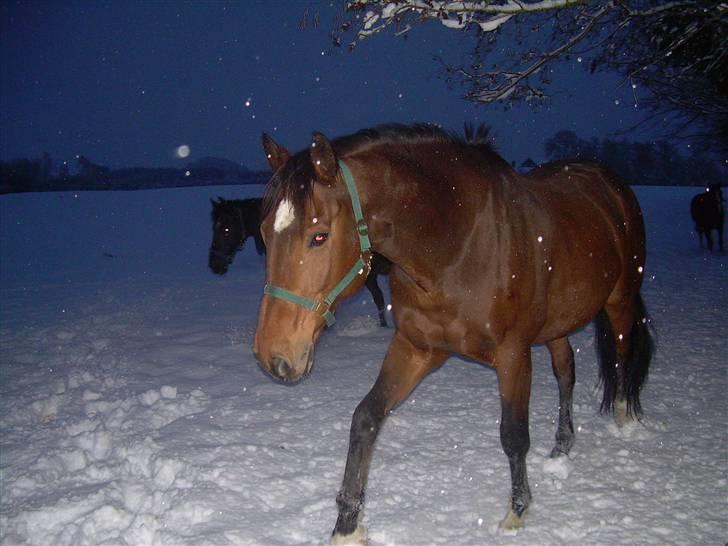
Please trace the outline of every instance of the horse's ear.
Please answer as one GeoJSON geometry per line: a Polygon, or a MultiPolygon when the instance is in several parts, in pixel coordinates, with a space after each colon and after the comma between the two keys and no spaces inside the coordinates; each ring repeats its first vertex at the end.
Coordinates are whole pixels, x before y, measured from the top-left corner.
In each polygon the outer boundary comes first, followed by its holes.
{"type": "Polygon", "coordinates": [[[319,179],[331,180],[335,179],[336,174],[338,170],[336,155],[328,139],[321,132],[314,132],[310,152],[310,154],[314,169],[319,179]]]}
{"type": "Polygon", "coordinates": [[[261,137],[263,146],[269,165],[274,173],[288,161],[290,157],[290,154],[286,148],[277,144],[267,133],[262,133],[262,137],[261,137]]]}

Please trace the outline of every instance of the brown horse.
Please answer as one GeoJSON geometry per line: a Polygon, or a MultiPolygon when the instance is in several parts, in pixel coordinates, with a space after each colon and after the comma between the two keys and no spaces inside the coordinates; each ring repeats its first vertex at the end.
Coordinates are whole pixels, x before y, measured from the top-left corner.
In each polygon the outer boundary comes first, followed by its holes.
{"type": "Polygon", "coordinates": [[[261,302],[254,349],[262,368],[279,381],[297,381],[312,370],[315,344],[339,301],[362,288],[372,249],[391,260],[390,283],[396,329],[377,380],[353,415],[345,474],[337,499],[338,511],[332,542],[366,544],[365,533],[359,522],[374,442],[386,416],[429,374],[455,353],[492,366],[497,372],[501,397],[500,441],[510,463],[513,496],[502,529],[519,528],[531,498],[526,469],[532,344],[546,343],[560,392],[559,417],[553,456],[568,453],[573,443],[572,394],[575,379],[573,351],[566,336],[595,318],[603,393],[602,410],[622,420],[640,414],[639,396],[653,350],[645,309],[639,293],[645,260],[645,228],[637,201],[628,186],[600,166],[581,162],[548,164],[522,177],[483,142],[468,142],[429,125],[403,126],[393,125],[367,130],[332,141],[316,132],[310,148],[294,155],[263,134],[263,144],[274,174],[266,190],[261,230],[268,250],[265,294],[261,302]]]}

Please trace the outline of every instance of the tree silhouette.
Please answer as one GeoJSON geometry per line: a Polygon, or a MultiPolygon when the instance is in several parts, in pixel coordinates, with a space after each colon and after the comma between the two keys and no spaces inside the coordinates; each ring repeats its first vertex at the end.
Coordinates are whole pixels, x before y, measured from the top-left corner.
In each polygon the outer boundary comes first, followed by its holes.
{"type": "Polygon", "coordinates": [[[378,0],[352,0],[346,4],[346,17],[333,34],[334,42],[340,44],[350,36],[349,47],[390,28],[402,36],[421,23],[434,20],[451,29],[476,33],[477,43],[467,62],[456,65],[443,62],[447,79],[465,84],[467,100],[482,103],[501,101],[508,103],[519,100],[536,101],[546,97],[551,75],[548,65],[558,60],[575,57],[591,70],[617,70],[630,86],[648,91],[644,102],[645,120],[671,128],[673,132],[701,139],[703,146],[728,152],[728,4],[719,0],[675,0],[668,2],[645,0],[482,0],[478,1],[378,0]]]}
{"type": "Polygon", "coordinates": [[[719,183],[725,179],[726,172],[720,168],[718,163],[705,156],[698,150],[688,157],[683,156],[673,143],[663,140],[652,143],[631,142],[627,140],[599,139],[584,140],[571,131],[561,130],[544,142],[544,150],[547,160],[592,160],[605,164],[629,182],[635,184],[674,185],[701,185],[709,183],[719,183]]]}

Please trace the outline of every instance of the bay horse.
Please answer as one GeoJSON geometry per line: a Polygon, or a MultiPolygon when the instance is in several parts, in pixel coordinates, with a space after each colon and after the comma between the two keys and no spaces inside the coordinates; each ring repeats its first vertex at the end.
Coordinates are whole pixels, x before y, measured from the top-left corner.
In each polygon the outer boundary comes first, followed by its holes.
{"type": "Polygon", "coordinates": [[[262,368],[276,380],[293,383],[310,374],[314,361],[314,347],[326,324],[332,323],[337,303],[361,288],[373,249],[392,261],[390,280],[395,330],[375,384],[354,411],[343,483],[337,497],[338,514],[331,541],[335,544],[366,544],[366,532],[360,523],[366,483],[375,440],[387,415],[430,373],[455,354],[492,366],[498,376],[501,405],[500,440],[510,466],[512,491],[508,511],[499,528],[506,530],[521,528],[531,497],[525,462],[529,446],[529,401],[532,375],[531,345],[544,342],[549,350],[559,390],[559,416],[552,456],[567,455],[573,443],[572,394],[575,380],[574,354],[566,335],[594,320],[603,391],[601,410],[623,423],[641,415],[640,395],[654,346],[640,289],[645,261],[645,230],[638,202],[628,186],[604,168],[585,162],[547,164],[522,176],[486,145],[469,142],[431,125],[386,125],[335,139],[314,132],[311,147],[293,155],[264,133],[262,141],[273,175],[265,190],[261,230],[268,250],[265,283],[253,349],[262,368]]]}
{"type": "MultiPolygon", "coordinates": [[[[257,253],[264,256],[266,249],[260,233],[260,211],[262,203],[262,198],[251,198],[239,200],[227,200],[220,197],[215,200],[211,199],[212,209],[212,239],[209,252],[208,265],[213,272],[219,275],[224,275],[233,261],[235,254],[242,249],[248,237],[253,237],[257,253]]],[[[372,265],[371,270],[365,281],[365,285],[371,294],[377,308],[380,326],[387,327],[385,300],[377,279],[379,275],[385,275],[389,274],[390,264],[387,259],[380,255],[374,253],[372,257],[372,265]]]]}
{"type": "Polygon", "coordinates": [[[716,230],[718,235],[718,240],[720,251],[724,251],[723,240],[723,231],[725,216],[724,200],[720,184],[710,184],[704,192],[693,197],[691,201],[691,216],[695,224],[695,229],[699,237],[699,243],[702,248],[703,244],[703,236],[705,236],[708,249],[712,252],[713,248],[712,230],[716,230]]]}

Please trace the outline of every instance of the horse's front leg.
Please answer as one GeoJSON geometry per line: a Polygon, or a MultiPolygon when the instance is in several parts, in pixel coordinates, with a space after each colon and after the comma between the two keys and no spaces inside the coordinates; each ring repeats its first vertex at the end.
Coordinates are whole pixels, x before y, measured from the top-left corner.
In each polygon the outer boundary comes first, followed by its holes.
{"type": "Polygon", "coordinates": [[[366,531],[359,523],[364,501],[364,495],[374,443],[384,420],[391,410],[408,395],[427,374],[442,364],[448,355],[439,351],[419,349],[410,343],[401,333],[397,332],[393,338],[375,384],[356,409],[352,419],[348,455],[342,487],[337,497],[338,516],[332,537],[332,544],[339,545],[355,544],[359,545],[366,544],[366,531]]]}
{"type": "Polygon", "coordinates": [[[497,350],[494,362],[498,375],[501,403],[501,416],[500,431],[501,443],[510,465],[512,492],[509,511],[500,525],[501,529],[506,531],[515,530],[522,527],[525,514],[531,500],[531,494],[527,479],[526,456],[530,446],[529,427],[529,404],[531,381],[531,362],[530,345],[518,344],[503,346],[497,350]]]}

